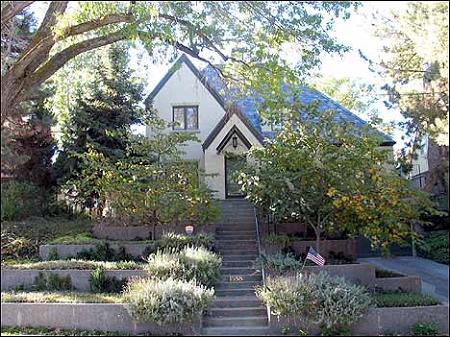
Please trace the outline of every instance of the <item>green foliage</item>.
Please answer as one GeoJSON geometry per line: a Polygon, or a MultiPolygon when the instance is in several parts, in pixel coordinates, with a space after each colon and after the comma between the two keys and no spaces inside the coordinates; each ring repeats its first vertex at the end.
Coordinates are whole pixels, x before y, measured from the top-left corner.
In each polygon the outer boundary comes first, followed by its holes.
{"type": "Polygon", "coordinates": [[[64,291],[71,290],[72,288],[71,278],[70,275],[63,277],[56,274],[45,274],[40,272],[38,276],[35,278],[34,283],[32,287],[34,291],[64,291]]]}
{"type": "Polygon", "coordinates": [[[20,327],[9,327],[1,326],[1,332],[2,336],[19,336],[28,335],[51,336],[62,336],[60,335],[69,336],[125,336],[130,335],[123,332],[111,332],[87,330],[78,330],[56,329],[42,328],[20,327]]]}
{"type": "Polygon", "coordinates": [[[424,240],[417,245],[417,251],[419,256],[433,260],[440,263],[449,264],[449,231],[443,231],[441,232],[436,232],[426,233],[424,240]]]}
{"type": "Polygon", "coordinates": [[[301,318],[305,319],[310,318],[319,324],[323,332],[338,331],[345,331],[362,316],[371,304],[371,299],[364,287],[348,283],[343,277],[332,277],[326,273],[322,272],[317,274],[304,275],[298,274],[296,276],[271,278],[266,286],[257,288],[257,295],[263,302],[269,306],[274,315],[292,319],[296,319],[301,318]]]}
{"type": "Polygon", "coordinates": [[[1,267],[6,269],[25,270],[31,270],[35,269],[42,270],[94,270],[98,267],[104,267],[105,270],[142,270],[143,264],[132,261],[109,262],[99,261],[91,261],[77,260],[74,259],[70,260],[44,261],[6,265],[1,267]]]}
{"type": "Polygon", "coordinates": [[[271,211],[276,219],[291,218],[298,220],[313,228],[316,236],[316,250],[319,250],[320,238],[323,233],[330,234],[337,232],[353,235],[363,235],[370,239],[373,246],[387,250],[391,243],[404,244],[413,234],[410,229],[410,221],[418,221],[422,212],[435,212],[430,201],[426,195],[414,189],[394,171],[387,167],[391,164],[388,160],[389,151],[380,149],[381,140],[378,133],[370,128],[357,129],[348,122],[336,123],[337,116],[331,111],[318,113],[315,103],[304,107],[306,116],[295,120],[293,125],[287,124],[274,140],[268,142],[264,148],[254,148],[249,152],[257,164],[248,165],[240,175],[239,183],[250,201],[267,212],[271,211]]]}
{"type": "Polygon", "coordinates": [[[84,233],[78,233],[74,235],[65,235],[59,236],[54,239],[50,241],[50,244],[87,244],[98,243],[100,240],[92,237],[91,233],[87,232],[82,232],[84,233]]]}
{"type": "Polygon", "coordinates": [[[272,234],[267,236],[264,240],[264,242],[272,246],[274,246],[280,249],[281,250],[286,249],[292,241],[292,240],[289,236],[285,235],[278,235],[272,234]]]}
{"type": "Polygon", "coordinates": [[[411,327],[411,334],[414,336],[436,336],[440,335],[440,330],[438,325],[434,322],[426,322],[422,321],[424,322],[419,322],[415,324],[411,327]]]}
{"type": "Polygon", "coordinates": [[[10,181],[8,182],[2,182],[1,187],[1,220],[3,221],[20,220],[32,216],[40,216],[44,215],[49,205],[49,196],[40,187],[28,182],[10,181]]]}
{"type": "Polygon", "coordinates": [[[128,303],[130,312],[132,316],[135,320],[147,322],[154,322],[159,325],[165,325],[192,322],[200,318],[203,312],[208,306],[212,299],[214,292],[202,286],[197,285],[194,281],[189,281],[175,280],[170,278],[165,280],[155,279],[138,279],[129,283],[124,293],[124,300],[128,303]]]}
{"type": "Polygon", "coordinates": [[[76,259],[84,260],[99,261],[131,261],[135,258],[128,254],[127,254],[124,248],[120,246],[117,251],[111,248],[109,242],[105,241],[101,241],[95,245],[95,248],[91,248],[87,250],[83,250],[76,255],[76,259]]]}
{"type": "Polygon", "coordinates": [[[214,247],[215,238],[211,235],[201,233],[196,235],[191,236],[171,232],[167,233],[164,233],[161,238],[155,241],[155,249],[163,250],[180,251],[186,247],[190,246],[199,247],[203,247],[210,250],[214,247]]]}
{"type": "Polygon", "coordinates": [[[388,270],[380,269],[375,269],[375,272],[376,278],[387,278],[396,277],[400,277],[404,276],[404,275],[394,272],[388,270]]]}
{"type": "Polygon", "coordinates": [[[55,260],[59,260],[58,252],[57,251],[56,247],[51,247],[49,250],[47,258],[47,260],[51,261],[55,260]]]}
{"type": "Polygon", "coordinates": [[[43,292],[31,291],[33,292],[19,292],[1,292],[1,299],[2,303],[6,302],[25,303],[123,303],[122,297],[116,294],[98,294],[74,292],[70,292],[66,291],[62,292],[58,292],[54,291],[50,292],[47,291],[43,292]]]}
{"type": "Polygon", "coordinates": [[[415,293],[380,293],[374,295],[374,300],[377,307],[403,307],[426,306],[438,305],[442,303],[438,300],[428,295],[419,294],[415,293]]]}
{"type": "Polygon", "coordinates": [[[91,272],[89,280],[90,288],[91,292],[96,293],[119,293],[123,290],[127,283],[127,279],[120,279],[120,280],[115,277],[107,277],[104,269],[101,265],[91,272]]]}
{"type": "Polygon", "coordinates": [[[287,273],[296,272],[300,270],[302,266],[301,261],[297,260],[293,255],[289,254],[286,255],[279,253],[274,255],[267,255],[263,254],[257,259],[257,264],[263,267],[268,274],[275,275],[273,274],[281,275],[287,273]]]}
{"type": "Polygon", "coordinates": [[[200,284],[207,286],[212,286],[218,279],[220,275],[221,258],[216,254],[209,251],[201,247],[186,247],[179,252],[173,251],[158,251],[150,256],[147,260],[148,264],[144,268],[151,277],[163,279],[171,278],[185,280],[194,280],[200,284]]]}
{"type": "Polygon", "coordinates": [[[35,259],[39,258],[39,246],[47,243],[56,237],[64,235],[76,235],[88,231],[91,226],[91,222],[85,218],[70,218],[58,216],[59,217],[39,218],[34,217],[19,221],[2,221],[2,225],[1,238],[2,242],[1,249],[2,262],[8,259],[35,259]]]}

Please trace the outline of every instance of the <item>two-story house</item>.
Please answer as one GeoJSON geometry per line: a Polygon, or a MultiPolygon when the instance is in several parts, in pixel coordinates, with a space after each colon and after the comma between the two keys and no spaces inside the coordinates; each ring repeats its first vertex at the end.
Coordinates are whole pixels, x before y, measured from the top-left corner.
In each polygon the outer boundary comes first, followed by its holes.
{"type": "MultiPolygon", "coordinates": [[[[172,128],[168,128],[166,132],[192,132],[197,134],[200,143],[196,142],[189,143],[185,148],[185,160],[198,160],[198,165],[207,174],[206,181],[210,188],[214,190],[218,199],[224,199],[242,196],[237,185],[232,180],[233,173],[239,166],[242,159],[238,156],[229,154],[245,154],[252,146],[263,147],[265,139],[274,137],[275,133],[267,126],[263,126],[257,110],[254,98],[248,97],[231,102],[229,98],[222,94],[224,86],[215,69],[209,66],[201,71],[196,68],[186,55],[182,55],[175,63],[150,94],[146,100],[146,105],[150,106],[158,112],[159,116],[169,122],[174,123],[172,128]]],[[[328,97],[313,89],[305,89],[300,98],[304,104],[315,100],[319,102],[319,109],[334,109],[343,120],[353,123],[356,129],[362,127],[367,123],[328,97]]],[[[381,146],[387,148],[392,152],[392,146],[395,142],[390,137],[383,135],[384,139],[381,146]]],[[[147,128],[147,136],[151,130],[147,128]]]]}

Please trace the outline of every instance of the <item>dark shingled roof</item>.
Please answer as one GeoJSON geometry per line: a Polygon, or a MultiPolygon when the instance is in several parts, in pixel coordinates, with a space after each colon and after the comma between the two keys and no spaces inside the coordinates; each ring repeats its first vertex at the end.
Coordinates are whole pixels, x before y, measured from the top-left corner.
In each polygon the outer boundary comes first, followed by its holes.
{"type": "MultiPolygon", "coordinates": [[[[261,139],[275,137],[275,132],[267,131],[262,131],[261,124],[261,119],[257,111],[257,102],[262,100],[261,96],[237,98],[226,86],[215,69],[210,66],[205,67],[202,71],[199,71],[188,58],[184,53],[175,63],[146,99],[144,103],[148,106],[156,95],[179,67],[184,62],[224,109],[226,105],[235,106],[241,111],[240,117],[246,118],[252,127],[252,132],[259,133],[261,139]]],[[[307,104],[313,102],[318,102],[318,111],[333,110],[337,113],[335,119],[337,123],[348,122],[352,123],[357,129],[366,126],[367,122],[362,119],[329,97],[312,88],[302,87],[300,98],[301,104],[307,104]]],[[[391,146],[396,142],[389,136],[379,131],[374,129],[377,135],[383,138],[382,145],[391,146]]]]}

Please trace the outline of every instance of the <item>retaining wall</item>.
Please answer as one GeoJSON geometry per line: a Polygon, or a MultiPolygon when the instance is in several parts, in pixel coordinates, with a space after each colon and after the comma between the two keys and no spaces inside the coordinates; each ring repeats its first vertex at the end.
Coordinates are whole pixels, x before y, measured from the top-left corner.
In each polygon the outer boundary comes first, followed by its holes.
{"type": "Polygon", "coordinates": [[[380,288],[385,291],[392,291],[396,292],[397,291],[405,292],[422,293],[422,282],[420,277],[414,276],[405,276],[403,277],[375,278],[375,287],[380,288]]]}
{"type": "Polygon", "coordinates": [[[33,327],[47,327],[65,329],[92,330],[115,332],[124,332],[133,334],[150,333],[153,335],[161,335],[173,333],[179,333],[183,335],[198,335],[200,330],[201,320],[191,325],[186,324],[177,326],[173,324],[169,324],[162,327],[152,323],[141,323],[133,320],[127,310],[125,305],[119,304],[108,304],[86,303],[69,304],[61,303],[1,303],[1,318],[2,326],[33,327]]]}
{"type": "MultiPolygon", "coordinates": [[[[72,258],[76,257],[76,255],[84,250],[95,249],[96,245],[94,244],[51,244],[47,245],[43,245],[39,247],[39,254],[42,260],[47,260],[51,249],[56,249],[57,254],[59,259],[65,259],[72,258]]],[[[154,247],[154,244],[147,242],[141,242],[126,242],[114,243],[110,242],[111,249],[118,250],[122,247],[124,248],[126,253],[134,257],[138,258],[143,256],[146,249],[148,248],[150,249],[154,247]]]]}
{"type": "MultiPolygon", "coordinates": [[[[89,280],[92,270],[28,270],[4,269],[1,270],[1,290],[13,290],[18,287],[32,288],[30,287],[35,284],[35,280],[39,275],[41,273],[45,275],[55,274],[61,277],[65,277],[70,276],[72,285],[73,288],[79,291],[89,291],[90,287],[89,280]]],[[[123,279],[125,278],[130,279],[134,277],[145,277],[147,272],[140,270],[109,270],[105,272],[107,277],[115,277],[118,279],[123,279]]]]}

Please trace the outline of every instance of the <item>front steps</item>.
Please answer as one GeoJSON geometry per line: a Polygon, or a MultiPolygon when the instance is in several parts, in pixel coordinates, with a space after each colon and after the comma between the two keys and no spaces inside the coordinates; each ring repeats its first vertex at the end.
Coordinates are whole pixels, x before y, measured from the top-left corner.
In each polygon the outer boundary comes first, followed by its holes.
{"type": "Polygon", "coordinates": [[[203,321],[202,335],[214,335],[218,336],[225,335],[267,335],[268,328],[267,309],[255,294],[255,287],[262,285],[262,276],[260,270],[255,269],[255,262],[258,255],[258,250],[256,238],[256,227],[253,207],[245,200],[223,201],[221,223],[216,232],[216,249],[222,256],[223,262],[221,270],[221,279],[216,285],[216,298],[207,313],[203,321]]]}

